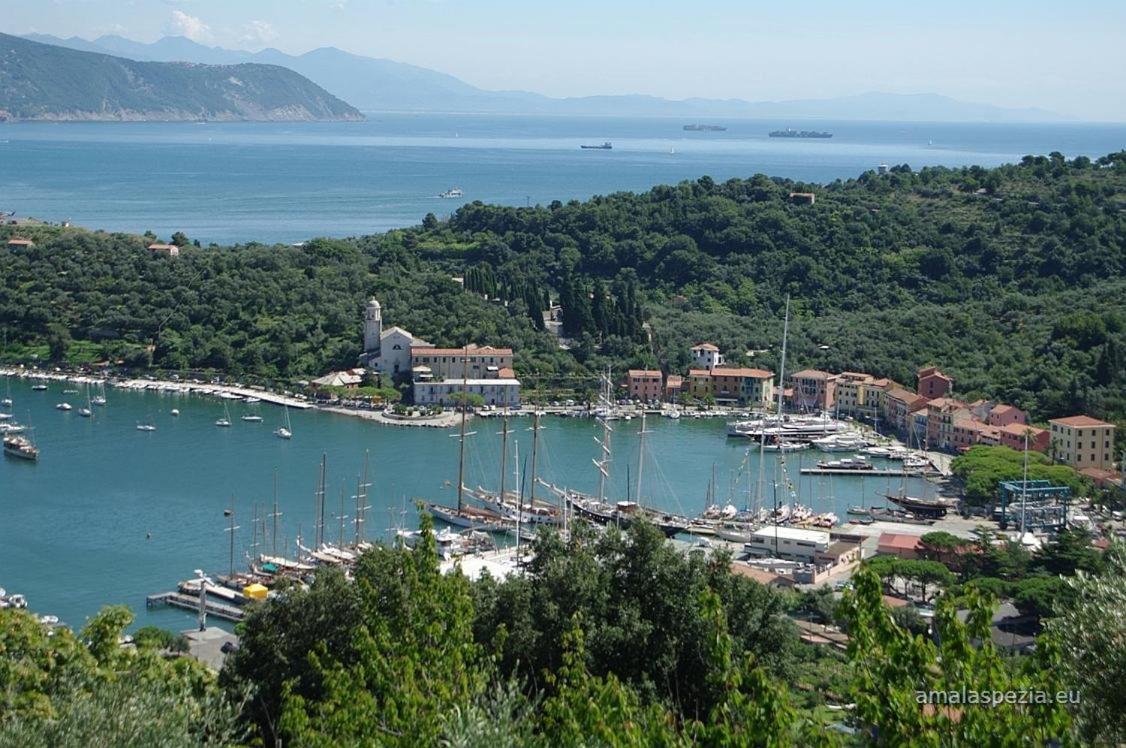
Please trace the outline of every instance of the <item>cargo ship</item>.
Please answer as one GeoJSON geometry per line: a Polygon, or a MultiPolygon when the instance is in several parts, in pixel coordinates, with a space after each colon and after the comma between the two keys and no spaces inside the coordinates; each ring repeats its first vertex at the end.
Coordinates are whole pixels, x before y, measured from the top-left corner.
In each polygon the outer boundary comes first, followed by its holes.
{"type": "Polygon", "coordinates": [[[727,127],[718,125],[698,124],[688,124],[683,126],[683,130],[688,131],[714,131],[719,132],[727,130],[727,127]]]}
{"type": "Polygon", "coordinates": [[[785,130],[776,130],[768,133],[769,137],[776,138],[812,138],[819,139],[832,138],[833,134],[828,132],[818,131],[799,131],[788,128],[785,130]]]}
{"type": "Polygon", "coordinates": [[[613,148],[612,143],[608,141],[598,145],[585,145],[587,144],[580,145],[580,149],[601,150],[610,150],[613,148]]]}

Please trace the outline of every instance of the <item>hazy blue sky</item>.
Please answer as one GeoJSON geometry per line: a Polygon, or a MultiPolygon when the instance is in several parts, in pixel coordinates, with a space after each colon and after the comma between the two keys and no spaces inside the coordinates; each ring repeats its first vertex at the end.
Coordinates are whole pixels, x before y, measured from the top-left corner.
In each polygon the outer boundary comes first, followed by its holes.
{"type": "Polygon", "coordinates": [[[1126,0],[945,0],[938,2],[863,0],[738,0],[691,1],[577,0],[545,2],[534,0],[1,0],[2,29],[9,33],[38,32],[92,38],[109,32],[148,42],[168,34],[181,34],[207,44],[248,49],[272,46],[294,54],[325,45],[445,71],[483,88],[530,90],[556,96],[619,93],[644,93],[675,98],[698,96],[758,100],[821,97],[876,91],[908,93],[931,92],[1003,106],[1036,106],[1084,118],[1126,121],[1126,0]]]}

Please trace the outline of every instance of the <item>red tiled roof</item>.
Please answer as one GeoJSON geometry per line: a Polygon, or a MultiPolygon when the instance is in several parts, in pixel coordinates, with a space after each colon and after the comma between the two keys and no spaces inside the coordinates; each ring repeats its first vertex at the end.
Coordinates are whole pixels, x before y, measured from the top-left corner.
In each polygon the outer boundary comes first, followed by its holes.
{"type": "Polygon", "coordinates": [[[178,249],[178,246],[173,244],[157,243],[153,243],[146,247],[150,250],[167,250],[178,249]]]}
{"type": "Polygon", "coordinates": [[[917,372],[917,377],[921,379],[928,376],[934,376],[951,381],[952,381],[952,378],[946,375],[936,367],[931,366],[920,368],[917,372]]]}
{"type": "Polygon", "coordinates": [[[1078,415],[1074,416],[1054,419],[1050,419],[1050,423],[1056,424],[1069,427],[1084,427],[1107,426],[1113,425],[1106,422],[1091,417],[1086,415],[1078,415]]]}
{"type": "Polygon", "coordinates": [[[1011,434],[1017,435],[1023,437],[1027,429],[1030,436],[1034,438],[1047,430],[1019,423],[1011,423],[1004,426],[1000,427],[1000,431],[1011,434]]]}
{"type": "Polygon", "coordinates": [[[713,344],[709,343],[700,343],[694,346],[693,346],[691,350],[695,350],[700,349],[711,351],[717,351],[719,350],[717,346],[713,344]]]}
{"type": "Polygon", "coordinates": [[[666,379],[666,386],[671,387],[678,387],[682,385],[683,381],[683,377],[679,375],[669,375],[666,379]]]}
{"type": "Polygon", "coordinates": [[[759,379],[773,378],[773,373],[765,370],[753,368],[738,368],[716,367],[711,373],[715,376],[720,376],[743,377],[759,379]]]}
{"type": "Polygon", "coordinates": [[[891,533],[884,533],[879,536],[878,545],[881,548],[890,548],[898,550],[916,550],[921,544],[920,536],[891,533]]]}
{"type": "Polygon", "coordinates": [[[498,372],[498,377],[504,379],[510,379],[515,378],[515,374],[513,369],[508,367],[501,367],[498,372]]]}
{"type": "Polygon", "coordinates": [[[17,238],[12,238],[7,241],[7,245],[29,246],[33,245],[33,241],[29,239],[17,238]]]}
{"type": "Polygon", "coordinates": [[[627,375],[631,378],[642,377],[649,377],[654,376],[658,377],[662,376],[662,372],[659,370],[629,370],[627,375]]]}
{"type": "Polygon", "coordinates": [[[830,373],[819,370],[803,370],[793,374],[792,379],[827,379],[833,376],[830,373]]]}
{"type": "Polygon", "coordinates": [[[688,373],[690,377],[696,376],[698,377],[711,376],[711,371],[704,369],[690,369],[688,373]]]}
{"type": "Polygon", "coordinates": [[[491,346],[471,346],[467,349],[459,348],[439,348],[420,346],[412,346],[412,355],[415,355],[416,347],[421,355],[437,355],[460,356],[466,355],[470,357],[481,356],[509,356],[513,354],[512,348],[494,348],[491,346]]]}
{"type": "Polygon", "coordinates": [[[998,404],[991,408],[990,413],[993,414],[1000,414],[1019,409],[1012,405],[1006,404],[998,404]]]}

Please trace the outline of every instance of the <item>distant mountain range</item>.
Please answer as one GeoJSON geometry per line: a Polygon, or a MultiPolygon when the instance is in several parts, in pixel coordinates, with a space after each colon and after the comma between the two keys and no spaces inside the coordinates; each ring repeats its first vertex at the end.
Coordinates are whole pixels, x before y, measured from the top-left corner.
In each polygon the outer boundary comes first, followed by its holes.
{"type": "Polygon", "coordinates": [[[759,118],[764,119],[850,119],[914,121],[1021,122],[1066,121],[1072,118],[1040,109],[1011,109],[961,101],[935,94],[906,94],[870,93],[836,98],[766,102],[696,98],[675,100],[639,95],[554,98],[525,91],[491,91],[477,88],[453,76],[409,64],[352,54],[332,47],[319,48],[295,57],[271,48],[255,52],[204,46],[183,37],[166,37],[149,44],[110,34],[91,41],[77,37],[64,38],[32,33],[25,38],[80,50],[112,54],[145,61],[182,61],[215,64],[263,63],[288,67],[363,111],[385,111],[647,116],[759,118]]]}
{"type": "Polygon", "coordinates": [[[211,65],[189,61],[171,62],[135,61],[92,50],[79,50],[0,33],[0,120],[103,120],[124,121],[147,120],[292,120],[363,119],[360,112],[299,74],[283,66],[250,63],[211,65]]]}

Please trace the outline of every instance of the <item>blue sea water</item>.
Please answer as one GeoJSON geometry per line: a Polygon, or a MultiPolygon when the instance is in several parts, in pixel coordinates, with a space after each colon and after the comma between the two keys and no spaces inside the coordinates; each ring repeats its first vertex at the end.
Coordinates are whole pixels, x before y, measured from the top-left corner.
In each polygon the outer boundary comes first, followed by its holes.
{"type": "Polygon", "coordinates": [[[853,177],[880,164],[992,166],[1019,160],[1025,153],[1099,156],[1126,147],[1126,124],[977,124],[817,121],[815,128],[835,133],[829,140],[770,139],[769,130],[813,125],[784,121],[708,120],[729,127],[725,132],[685,132],[679,119],[463,115],[370,114],[366,121],[343,123],[36,123],[0,125],[0,210],[107,230],[152,231],[165,238],[178,229],[203,242],[296,242],[315,236],[361,235],[418,223],[427,212],[446,216],[464,202],[477,200],[506,205],[542,204],[710,176],[718,180],[760,173],[817,183],[853,177]],[[440,199],[436,195],[455,186],[464,190],[464,200],[440,199]],[[579,149],[579,145],[613,142],[613,151],[579,149]]]}
{"type": "MultiPolygon", "coordinates": [[[[236,524],[235,566],[243,570],[251,553],[253,517],[269,514],[276,473],[280,511],[278,551],[292,550],[299,531],[308,545],[312,536],[320,459],[327,456],[326,539],[337,541],[343,514],[346,542],[355,536],[353,496],[367,452],[372,483],[366,537],[390,540],[394,528],[418,526],[414,502],[421,498],[456,505],[457,430],[388,427],[350,416],[290,410],[294,439],[285,441],[271,435],[284,418],[281,409],[265,404],[231,403],[231,428],[217,428],[214,421],[224,415],[222,400],[109,389],[107,405],[88,419],[54,409],[57,403],[84,404],[84,395],[64,394],[58,381],[42,392],[33,391],[26,380],[10,381],[16,419],[32,424],[41,455],[38,464],[0,457],[0,586],[26,595],[33,609],[78,627],[105,604],[127,604],[137,612],[139,624],[153,623],[176,629],[190,626],[190,613],[145,608],[146,595],[168,590],[200,568],[212,574],[227,573],[231,551],[224,510],[234,503],[236,524]],[[262,415],[261,423],[240,420],[248,411],[262,415]],[[138,422],[153,422],[155,432],[137,431],[138,422]]],[[[703,510],[714,464],[718,499],[741,507],[755,502],[758,456],[746,441],[726,438],[723,419],[648,420],[643,492],[646,502],[693,515],[703,510]]],[[[899,489],[900,479],[799,476],[800,467],[828,456],[813,451],[787,456],[788,471],[780,473],[777,454],[765,453],[764,504],[772,505],[775,475],[786,475],[803,503],[845,517],[848,504],[885,504],[879,493],[899,489]]],[[[589,418],[545,418],[538,451],[537,474],[558,485],[596,492],[598,476],[592,465],[597,425],[589,418]]],[[[474,420],[466,450],[465,484],[495,489],[499,481],[500,420],[474,420]]],[[[639,421],[616,423],[609,495],[625,498],[627,474],[637,479],[639,421]]],[[[527,482],[531,422],[528,417],[512,419],[509,450],[518,440],[522,474],[527,482]]],[[[933,495],[933,488],[915,478],[906,484],[912,495],[933,495]]],[[[514,459],[509,458],[507,486],[515,486],[514,459]]],[[[790,489],[782,485],[780,502],[790,489]]]]}

